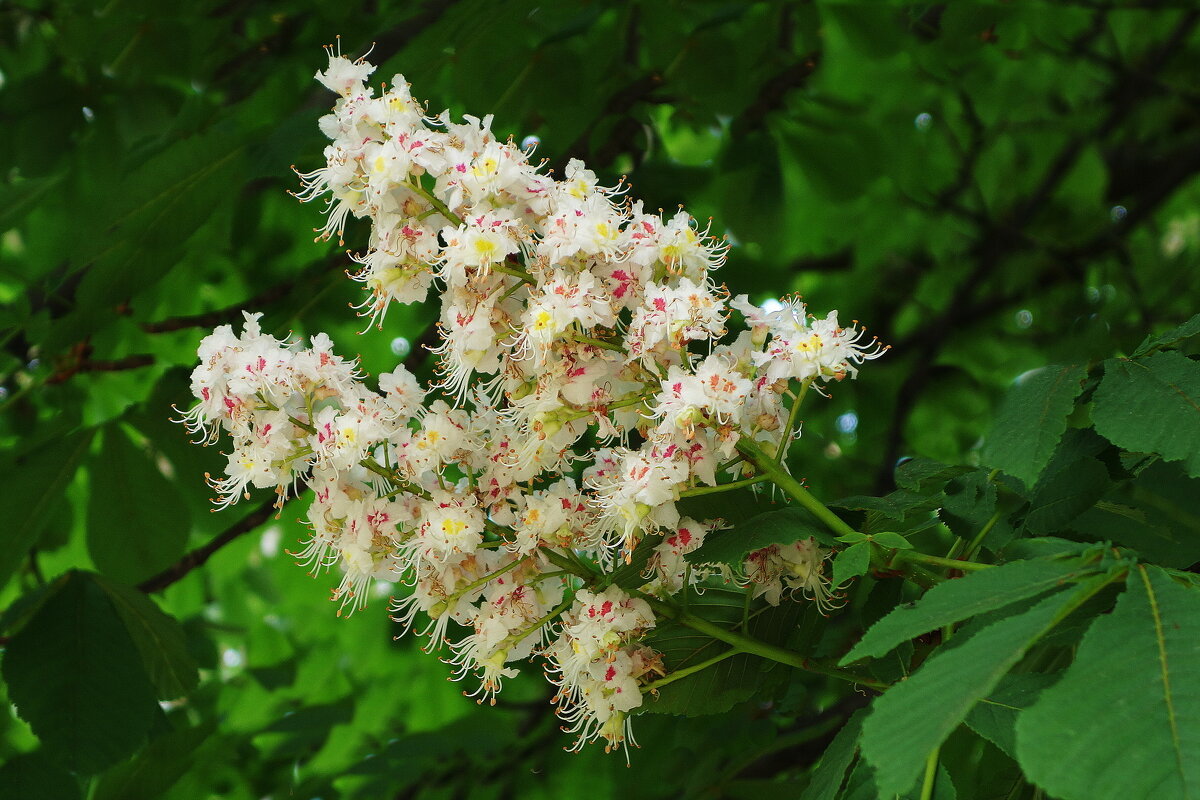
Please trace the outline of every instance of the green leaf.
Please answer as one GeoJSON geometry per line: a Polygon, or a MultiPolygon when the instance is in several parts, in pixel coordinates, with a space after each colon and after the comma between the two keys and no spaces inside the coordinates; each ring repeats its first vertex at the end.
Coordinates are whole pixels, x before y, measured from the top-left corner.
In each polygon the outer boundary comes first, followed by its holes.
{"type": "Polygon", "coordinates": [[[116,424],[105,429],[103,446],[92,463],[88,515],[87,546],[94,563],[104,574],[129,584],[134,584],[157,573],[174,563],[185,551],[190,527],[185,499],[178,490],[116,424]]]}
{"type": "Polygon", "coordinates": [[[928,511],[937,507],[941,497],[935,494],[931,496],[901,489],[881,497],[861,496],[852,496],[830,503],[831,506],[853,510],[862,510],[874,512],[893,520],[903,520],[908,514],[918,511],[928,511]]]}
{"type": "Polygon", "coordinates": [[[201,725],[174,731],[153,740],[131,760],[109,769],[97,781],[88,800],[154,800],[160,797],[186,772],[193,766],[195,750],[215,731],[216,723],[211,720],[201,725]]]}
{"type": "Polygon", "coordinates": [[[971,467],[947,465],[927,458],[912,458],[899,465],[895,472],[895,483],[902,489],[924,494],[935,492],[943,487],[952,479],[972,471],[971,467]]]}
{"type": "Polygon", "coordinates": [[[88,429],[71,435],[64,439],[45,444],[9,466],[7,484],[10,500],[4,504],[10,516],[0,528],[0,590],[4,587],[20,565],[50,517],[50,511],[57,504],[64,502],[62,494],[73,477],[90,444],[95,429],[88,429]]]}
{"type": "Polygon", "coordinates": [[[1029,486],[1033,486],[1049,461],[1067,426],[1067,420],[1082,389],[1088,372],[1084,364],[1052,365],[1023,375],[1007,393],[981,453],[983,462],[1019,479],[1029,486]]]}
{"type": "Polygon", "coordinates": [[[88,573],[70,572],[56,581],[53,593],[9,644],[2,663],[3,676],[8,685],[9,695],[22,719],[27,721],[49,752],[81,774],[95,773],[128,755],[142,742],[158,709],[152,688],[142,666],[137,649],[103,589],[88,573]]]}
{"type": "Polygon", "coordinates": [[[1026,611],[984,626],[964,641],[938,651],[907,680],[895,685],[874,701],[871,713],[864,723],[861,744],[863,756],[875,767],[875,780],[882,795],[906,793],[922,770],[929,752],[941,744],[960,723],[976,702],[990,693],[1004,676],[1044,634],[1094,590],[1094,586],[1084,586],[1074,592],[1057,592],[1026,611]]]}
{"type": "Polygon", "coordinates": [[[1069,800],[1124,800],[1136,797],[1169,800],[1200,797],[1200,647],[1200,593],[1175,583],[1162,569],[1140,566],[1127,578],[1127,588],[1111,614],[1100,616],[1084,635],[1075,660],[1058,683],[1045,691],[1017,722],[1017,756],[1030,778],[1054,796],[1069,800]]]}
{"type": "Polygon", "coordinates": [[[1107,490],[1109,485],[1108,471],[1101,462],[1094,458],[1088,457],[1074,462],[1067,467],[1046,475],[1035,489],[1025,519],[1025,528],[1036,534],[1052,533],[1069,524],[1081,514],[1094,506],[1107,490]]]}
{"type": "Polygon", "coordinates": [[[1200,313],[1186,322],[1164,333],[1157,336],[1148,335],[1132,354],[1132,358],[1139,358],[1161,348],[1170,346],[1190,337],[1200,334],[1200,313]]]}
{"type": "Polygon", "coordinates": [[[788,544],[812,537],[827,545],[835,545],[837,541],[806,512],[797,508],[789,507],[760,514],[728,530],[713,532],[707,536],[703,545],[687,555],[686,559],[692,564],[720,563],[738,566],[743,563],[748,553],[774,544],[788,544]]]}
{"type": "Polygon", "coordinates": [[[71,774],[40,752],[19,754],[6,760],[0,770],[0,797],[11,798],[35,798],[39,800],[78,800],[82,796],[79,783],[71,774]]]}
{"type": "Polygon", "coordinates": [[[1034,702],[1040,693],[1060,676],[1037,673],[1011,674],[1003,679],[994,692],[979,702],[965,718],[965,722],[971,729],[994,744],[1011,757],[1015,758],[1016,737],[1015,726],[1020,712],[1034,702]]]}
{"type": "Polygon", "coordinates": [[[850,546],[839,552],[834,558],[832,568],[832,586],[839,586],[866,573],[870,565],[871,543],[864,541],[850,546]]]}
{"type": "Polygon", "coordinates": [[[1200,496],[1200,480],[1187,477],[1179,464],[1158,460],[1138,473],[1132,481],[1124,481],[1112,488],[1101,501],[1070,523],[1071,530],[1088,540],[1111,542],[1137,550],[1139,554],[1161,566],[1185,568],[1200,560],[1200,516],[1195,507],[1195,498],[1200,496]]]}
{"type": "Polygon", "coordinates": [[[885,532],[875,533],[871,538],[874,543],[883,547],[895,549],[912,549],[913,545],[903,535],[893,532],[885,532]]]}
{"type": "Polygon", "coordinates": [[[799,800],[834,800],[845,778],[858,747],[858,739],[866,712],[861,709],[851,716],[826,749],[812,775],[808,786],[799,800]]]}
{"type": "Polygon", "coordinates": [[[160,700],[171,700],[187,694],[199,683],[198,667],[188,649],[183,629],[175,619],[161,611],[155,602],[137,589],[120,584],[97,575],[95,580],[105,591],[141,654],[143,664],[160,700]]]}
{"type": "Polygon", "coordinates": [[[881,656],[900,644],[928,632],[1062,587],[1070,580],[1088,572],[1076,562],[1067,560],[1029,560],[1011,562],[1000,566],[982,570],[936,585],[915,603],[899,607],[871,627],[853,649],[840,660],[843,665],[865,658],[881,656]]]}
{"type": "Polygon", "coordinates": [[[1182,460],[1189,475],[1200,478],[1200,366],[1177,352],[1158,352],[1138,360],[1114,359],[1106,362],[1104,377],[1094,396],[1093,417],[1096,430],[1115,444],[1130,451],[1159,453],[1168,461],[1182,460]]]}

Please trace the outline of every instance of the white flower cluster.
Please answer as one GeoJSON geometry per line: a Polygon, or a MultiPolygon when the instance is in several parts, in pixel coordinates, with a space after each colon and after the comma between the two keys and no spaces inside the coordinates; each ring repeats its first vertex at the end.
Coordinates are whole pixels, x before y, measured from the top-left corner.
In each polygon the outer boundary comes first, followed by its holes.
{"type": "MultiPolygon", "coordinates": [[[[611,576],[648,537],[651,550],[639,595],[667,598],[708,575],[684,561],[718,522],[681,518],[676,501],[745,474],[736,457],[739,440],[749,438],[770,453],[781,453],[795,435],[798,388],[854,376],[859,364],[884,350],[835,318],[811,319],[797,300],[772,313],[730,296],[710,278],[728,250],[681,210],[667,220],[606,187],[578,160],[557,180],[529,160],[531,154],[491,134],[491,119],[428,117],[399,74],[379,97],[365,82],[375,67],[331,52],[329,68],[315,77],[340,97],[319,126],[330,139],[325,166],[302,175],[301,200],[328,199],[328,217],[320,236],[341,236],[348,217],[370,220],[370,240],[355,277],[369,290],[359,312],[381,325],[391,304],[422,302],[435,286],[440,294],[439,390],[449,399],[426,402],[426,392],[403,366],[380,378],[377,392],[318,334],[308,347],[264,335],[251,314],[240,337],[225,325],[204,340],[192,385],[199,402],[185,417],[190,429],[211,443],[222,429],[234,439],[225,478],[212,481],[223,507],[253,488],[274,488],[282,498],[302,482],[314,491],[307,518],[313,535],[297,556],[315,571],[340,563],[345,577],[333,594],[341,609],[355,610],[374,578],[405,582],[412,591],[395,603],[396,619],[411,628],[420,619],[434,649],[461,626],[469,632],[450,645],[459,676],[478,675],[478,699],[493,698],[518,661],[539,652],[552,662],[562,713],[583,742],[602,736],[613,747],[627,741],[626,714],[642,703],[642,690],[664,667],[639,637],[655,625],[650,606],[612,584],[611,576]],[[749,330],[726,337],[731,307],[745,315],[749,330]]],[[[824,603],[819,558],[804,574],[797,556],[756,584],[777,603],[780,577],[824,603]]]]}

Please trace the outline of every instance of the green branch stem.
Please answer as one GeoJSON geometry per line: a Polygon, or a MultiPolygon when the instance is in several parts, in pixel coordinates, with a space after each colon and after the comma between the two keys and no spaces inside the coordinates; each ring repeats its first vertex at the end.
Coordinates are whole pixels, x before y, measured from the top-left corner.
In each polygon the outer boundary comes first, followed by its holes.
{"type": "Polygon", "coordinates": [[[791,437],[794,431],[801,405],[808,390],[814,379],[810,378],[803,381],[793,400],[788,419],[780,441],[780,446],[775,457],[776,463],[782,463],[791,444],[791,437]]]}
{"type": "Polygon", "coordinates": [[[769,476],[761,475],[729,483],[712,486],[701,486],[683,490],[679,492],[679,497],[691,497],[711,494],[734,490],[771,480],[769,476]]]}
{"type": "Polygon", "coordinates": [[[763,450],[759,444],[751,439],[743,437],[737,443],[737,449],[747,457],[767,477],[789,496],[839,536],[858,533],[814,496],[797,480],[763,450]]]}
{"type": "Polygon", "coordinates": [[[847,681],[882,691],[888,688],[889,684],[861,674],[824,663],[784,648],[732,631],[639,592],[632,592],[647,602],[654,611],[698,632],[728,644],[741,651],[803,670],[847,681]]]}
{"type": "Polygon", "coordinates": [[[892,563],[903,562],[908,562],[943,568],[955,569],[966,572],[973,572],[990,568],[994,565],[924,554],[914,550],[897,550],[892,558],[892,563]]]}
{"type": "Polygon", "coordinates": [[[409,182],[410,187],[424,198],[444,217],[457,225],[463,225],[463,219],[454,213],[438,198],[430,191],[423,186],[418,178],[409,182]]]}
{"type": "Polygon", "coordinates": [[[743,654],[743,650],[737,647],[733,648],[699,663],[679,669],[660,679],[643,686],[641,690],[643,694],[654,692],[667,685],[701,671],[735,655],[743,654]]]}

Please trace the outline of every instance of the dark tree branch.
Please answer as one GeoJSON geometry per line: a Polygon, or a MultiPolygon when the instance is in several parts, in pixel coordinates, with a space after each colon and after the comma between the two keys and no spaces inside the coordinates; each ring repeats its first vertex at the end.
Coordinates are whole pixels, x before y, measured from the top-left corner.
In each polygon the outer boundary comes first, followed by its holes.
{"type": "MultiPolygon", "coordinates": [[[[1141,71],[1122,74],[1108,95],[1109,112],[1098,127],[1071,140],[1059,152],[1029,196],[1016,204],[1008,220],[985,222],[970,255],[976,263],[970,274],[958,285],[941,313],[897,345],[897,351],[911,353],[914,365],[897,393],[882,460],[876,478],[876,491],[882,494],[892,489],[894,465],[903,444],[905,424],[934,373],[934,361],[954,331],[973,320],[979,303],[973,299],[978,291],[1011,255],[1037,245],[1024,232],[1054,195],[1089,142],[1105,140],[1146,97],[1146,75],[1155,73],[1164,66],[1200,20],[1200,12],[1189,12],[1183,15],[1171,35],[1145,59],[1141,71]]],[[[1148,186],[1148,197],[1137,205],[1138,215],[1129,214],[1118,231],[1123,234],[1153,211],[1193,170],[1174,168],[1148,186]]],[[[1087,47],[1104,28],[1105,16],[1097,14],[1090,28],[1073,42],[1072,49],[1087,47]]],[[[1103,245],[1094,240],[1081,252],[1072,253],[1073,261],[1079,262],[1085,254],[1094,256],[1109,249],[1117,231],[1104,236],[1103,245]]]]}
{"type": "Polygon", "coordinates": [[[278,510],[275,498],[261,505],[245,517],[215,537],[208,543],[187,553],[177,562],[163,571],[139,584],[137,588],[146,593],[160,592],[181,579],[193,570],[204,565],[212,555],[228,544],[263,524],[278,510]]]}

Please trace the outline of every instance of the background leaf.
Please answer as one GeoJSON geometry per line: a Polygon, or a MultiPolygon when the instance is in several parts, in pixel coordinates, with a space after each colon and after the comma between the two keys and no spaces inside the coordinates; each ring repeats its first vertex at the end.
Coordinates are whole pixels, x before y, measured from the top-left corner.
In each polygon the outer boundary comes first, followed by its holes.
{"type": "Polygon", "coordinates": [[[140,662],[139,653],[102,587],[87,573],[71,572],[59,579],[53,593],[24,628],[11,641],[0,664],[11,700],[50,752],[72,770],[92,775],[131,753],[144,738],[158,710],[151,687],[140,662]]]}
{"type": "Polygon", "coordinates": [[[1085,366],[1076,364],[1046,366],[1022,377],[1008,392],[997,414],[993,429],[981,453],[984,463],[1000,469],[1024,482],[1028,486],[1034,485],[1054,452],[1058,441],[1067,427],[1067,417],[1082,390],[1087,371],[1085,366]]]}
{"type": "Polygon", "coordinates": [[[88,507],[88,551],[98,568],[106,575],[128,584],[134,584],[157,573],[177,560],[186,548],[190,528],[187,506],[180,492],[118,426],[112,425],[105,430],[103,445],[92,463],[92,482],[88,507]]]}

